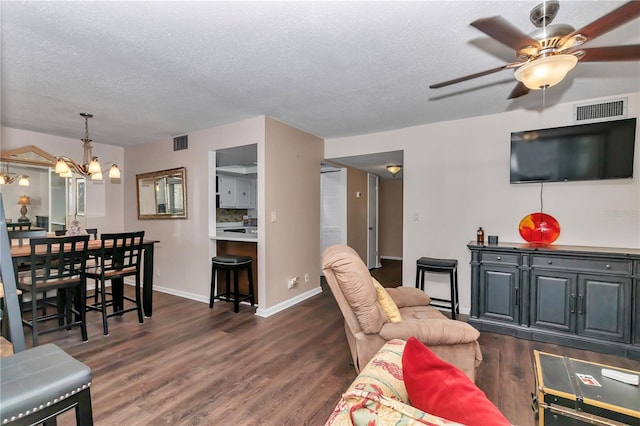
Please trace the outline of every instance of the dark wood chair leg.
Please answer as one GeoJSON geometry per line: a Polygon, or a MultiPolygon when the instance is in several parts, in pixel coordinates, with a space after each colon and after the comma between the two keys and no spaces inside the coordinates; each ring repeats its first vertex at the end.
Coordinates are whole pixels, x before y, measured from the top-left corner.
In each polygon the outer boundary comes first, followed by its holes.
{"type": "Polygon", "coordinates": [[[248,264],[247,268],[248,280],[249,289],[250,301],[252,307],[254,307],[255,303],[254,286],[252,274],[252,268],[251,264],[248,264]]]}
{"type": "Polygon", "coordinates": [[[143,324],[144,322],[142,309],[141,286],[140,274],[138,273],[136,276],[136,281],[135,290],[136,294],[135,296],[136,300],[136,304],[138,316],[139,324],[143,324]]]}
{"type": "Polygon", "coordinates": [[[103,325],[103,336],[109,336],[108,330],[107,313],[106,296],[106,292],[104,282],[104,280],[100,280],[100,286],[101,310],[103,325]]]}
{"type": "Polygon", "coordinates": [[[237,268],[233,270],[234,278],[234,312],[237,313],[239,312],[239,277],[238,279],[239,272],[237,268]]]}
{"type": "Polygon", "coordinates": [[[216,281],[217,281],[215,264],[212,265],[211,280],[211,286],[210,293],[209,308],[212,308],[214,303],[216,285],[216,281]]]}
{"type": "Polygon", "coordinates": [[[89,387],[78,394],[78,404],[76,408],[76,422],[78,426],[92,426],[93,424],[92,410],[90,390],[89,387]]]}

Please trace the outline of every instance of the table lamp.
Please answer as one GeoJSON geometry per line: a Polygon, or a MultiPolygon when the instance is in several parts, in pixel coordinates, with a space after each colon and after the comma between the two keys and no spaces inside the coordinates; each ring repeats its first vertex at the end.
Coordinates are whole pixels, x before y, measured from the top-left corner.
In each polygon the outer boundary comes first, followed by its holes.
{"type": "Polygon", "coordinates": [[[27,211],[27,205],[30,205],[30,199],[27,195],[23,195],[21,196],[20,196],[17,204],[22,206],[20,210],[21,216],[22,217],[18,218],[18,222],[30,222],[30,220],[26,217],[27,211]]]}

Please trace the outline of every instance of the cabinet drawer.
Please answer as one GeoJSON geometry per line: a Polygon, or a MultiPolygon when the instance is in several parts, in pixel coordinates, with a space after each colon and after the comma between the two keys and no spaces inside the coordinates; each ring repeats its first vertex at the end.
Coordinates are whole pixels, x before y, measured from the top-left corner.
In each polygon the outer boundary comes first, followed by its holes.
{"type": "Polygon", "coordinates": [[[578,270],[610,272],[631,274],[632,270],[632,264],[630,261],[599,259],[595,258],[588,259],[582,258],[573,258],[553,256],[541,256],[533,255],[531,265],[534,267],[548,267],[578,270]]]}
{"type": "Polygon", "coordinates": [[[517,254],[513,254],[497,252],[482,252],[481,262],[502,263],[515,264],[519,264],[519,260],[520,256],[517,254]]]}

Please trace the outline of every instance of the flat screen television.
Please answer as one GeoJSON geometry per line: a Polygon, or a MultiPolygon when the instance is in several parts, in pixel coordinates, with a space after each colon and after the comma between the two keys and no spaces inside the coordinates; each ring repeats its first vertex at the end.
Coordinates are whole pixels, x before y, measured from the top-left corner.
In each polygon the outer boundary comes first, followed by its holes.
{"type": "Polygon", "coordinates": [[[634,155],[636,128],[636,118],[570,126],[515,132],[511,133],[510,183],[571,181],[605,179],[633,178],[634,155]]]}

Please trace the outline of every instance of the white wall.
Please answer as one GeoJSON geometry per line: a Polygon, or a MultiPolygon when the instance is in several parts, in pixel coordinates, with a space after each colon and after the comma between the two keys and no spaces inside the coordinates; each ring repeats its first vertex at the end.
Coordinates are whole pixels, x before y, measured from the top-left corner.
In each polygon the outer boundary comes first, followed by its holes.
{"type": "MultiPolygon", "coordinates": [[[[541,112],[521,110],[500,114],[432,124],[379,133],[325,140],[325,159],[404,149],[403,286],[413,286],[415,281],[415,260],[422,256],[458,259],[461,310],[468,313],[470,305],[470,254],[466,245],[475,238],[475,230],[482,225],[486,235],[498,235],[501,242],[523,242],[518,232],[518,224],[522,217],[540,209],[540,184],[509,184],[510,133],[514,131],[571,125],[573,104],[568,103],[548,107],[541,112]]],[[[640,126],[637,126],[634,179],[559,183],[545,183],[544,188],[544,210],[560,222],[561,234],[554,244],[640,248],[640,126]]],[[[637,117],[640,113],[640,93],[628,94],[628,117],[637,117]]],[[[439,285],[430,292],[434,295],[447,295],[447,287],[439,285]]]]}
{"type": "MultiPolygon", "coordinates": [[[[98,228],[99,233],[108,232],[122,232],[124,228],[124,221],[123,186],[122,182],[110,182],[105,172],[105,179],[104,183],[93,183],[87,179],[87,206],[86,227],[98,228]]],[[[0,148],[3,152],[31,145],[34,145],[54,156],[66,156],[77,161],[82,161],[83,151],[83,145],[79,138],[75,139],[61,137],[40,133],[5,127],[1,129],[1,139],[0,148]]],[[[98,156],[104,169],[114,163],[120,166],[123,178],[127,176],[127,169],[122,167],[124,156],[124,148],[116,146],[92,142],[93,154],[98,156]]],[[[35,187],[29,186],[26,195],[35,194],[35,187]]],[[[28,217],[36,221],[29,208],[28,217]]],[[[10,205],[9,201],[5,200],[5,205],[10,205]]],[[[37,213],[47,215],[45,211],[37,213]]],[[[8,217],[12,217],[8,211],[8,217]]]]}

